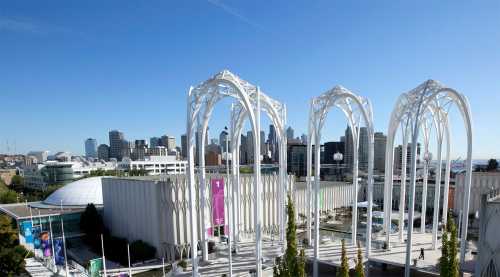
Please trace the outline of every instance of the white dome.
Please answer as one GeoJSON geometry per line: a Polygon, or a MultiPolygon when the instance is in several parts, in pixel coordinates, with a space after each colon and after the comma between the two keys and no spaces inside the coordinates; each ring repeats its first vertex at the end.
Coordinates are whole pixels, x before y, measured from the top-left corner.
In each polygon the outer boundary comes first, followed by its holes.
{"type": "Polygon", "coordinates": [[[97,205],[103,205],[102,188],[102,177],[89,177],[72,182],[67,184],[54,192],[47,197],[43,202],[43,204],[50,205],[56,205],[58,206],[62,204],[64,206],[85,206],[90,203],[97,205]]]}

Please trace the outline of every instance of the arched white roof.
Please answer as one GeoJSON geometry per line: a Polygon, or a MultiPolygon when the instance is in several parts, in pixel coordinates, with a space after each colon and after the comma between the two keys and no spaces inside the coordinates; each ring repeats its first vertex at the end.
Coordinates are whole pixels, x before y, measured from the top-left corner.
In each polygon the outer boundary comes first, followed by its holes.
{"type": "Polygon", "coordinates": [[[103,205],[102,188],[102,177],[89,177],[72,182],[67,184],[54,192],[47,197],[43,202],[43,204],[50,205],[56,205],[58,206],[62,204],[64,206],[85,206],[90,203],[97,205],[103,205]]]}

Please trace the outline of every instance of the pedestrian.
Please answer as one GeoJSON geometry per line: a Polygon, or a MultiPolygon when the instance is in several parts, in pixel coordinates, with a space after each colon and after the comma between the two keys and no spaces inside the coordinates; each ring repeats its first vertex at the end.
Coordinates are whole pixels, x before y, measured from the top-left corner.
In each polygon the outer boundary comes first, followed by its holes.
{"type": "Polygon", "coordinates": [[[425,260],[424,259],[424,248],[421,248],[420,250],[420,254],[419,259],[425,260]]]}

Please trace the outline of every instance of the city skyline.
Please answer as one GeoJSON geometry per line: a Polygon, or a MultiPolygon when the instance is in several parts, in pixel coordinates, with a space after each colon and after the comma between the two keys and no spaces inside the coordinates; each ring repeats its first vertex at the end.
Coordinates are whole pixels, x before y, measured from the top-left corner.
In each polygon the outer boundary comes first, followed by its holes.
{"type": "MultiPolygon", "coordinates": [[[[16,120],[7,120],[0,136],[0,152],[5,152],[6,141],[20,153],[36,150],[67,151],[83,154],[82,140],[89,137],[95,138],[99,144],[106,141],[107,130],[119,129],[131,139],[144,138],[163,133],[173,134],[178,142],[185,131],[186,96],[190,85],[195,85],[225,68],[258,85],[268,94],[286,104],[288,109],[288,122],[295,130],[297,136],[307,129],[308,102],[310,98],[340,84],[370,99],[373,105],[376,131],[387,132],[388,119],[397,97],[429,78],[434,78],[466,95],[471,103],[474,127],[473,158],[482,159],[500,156],[496,142],[500,129],[490,127],[499,114],[495,104],[500,102],[500,84],[496,81],[500,58],[496,46],[500,40],[498,14],[500,3],[469,3],[465,1],[432,4],[432,9],[426,2],[412,3],[315,3],[241,3],[222,1],[229,10],[210,2],[157,3],[154,7],[139,4],[132,10],[118,2],[110,2],[93,11],[80,2],[74,5],[56,1],[51,3],[37,3],[24,7],[9,3],[1,3],[0,30],[4,42],[0,46],[0,56],[5,66],[0,68],[0,100],[4,103],[20,102],[20,105],[5,105],[0,114],[4,118],[14,115],[16,120]]],[[[338,114],[334,114],[324,138],[338,138],[347,123],[338,114]]],[[[453,157],[465,156],[463,129],[453,130],[453,157]]],[[[229,124],[228,110],[214,112],[213,128],[219,130],[229,124]]],[[[454,116],[452,127],[460,126],[460,117],[454,116]]],[[[263,126],[267,125],[263,116],[263,126]]]]}

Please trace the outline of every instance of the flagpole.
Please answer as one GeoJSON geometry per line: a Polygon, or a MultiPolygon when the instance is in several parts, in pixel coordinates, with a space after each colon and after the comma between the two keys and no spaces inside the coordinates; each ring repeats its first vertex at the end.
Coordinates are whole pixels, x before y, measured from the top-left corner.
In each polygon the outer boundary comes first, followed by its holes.
{"type": "Polygon", "coordinates": [[[130,277],[132,277],[131,260],[130,257],[130,250],[128,242],[127,244],[128,260],[129,276],[130,277]]]}
{"type": "Polygon", "coordinates": [[[52,223],[51,225],[52,220],[50,214],[49,216],[49,226],[50,234],[51,246],[52,254],[52,258],[54,265],[54,267],[56,267],[55,256],[54,245],[53,240],[52,223]]]}
{"type": "Polygon", "coordinates": [[[67,252],[65,236],[64,229],[64,223],[62,215],[61,216],[61,221],[62,235],[64,251],[65,266],[66,276],[67,277],[69,276],[69,273],[67,259],[67,252]]]}
{"type": "Polygon", "coordinates": [[[107,276],[106,271],[106,267],[105,254],[104,249],[103,236],[101,233],[101,237],[102,253],[103,265],[104,273],[104,277],[106,277],[107,276]]]}
{"type": "Polygon", "coordinates": [[[165,277],[165,260],[164,262],[165,258],[163,256],[162,261],[162,265],[163,277],[165,277]]]}

